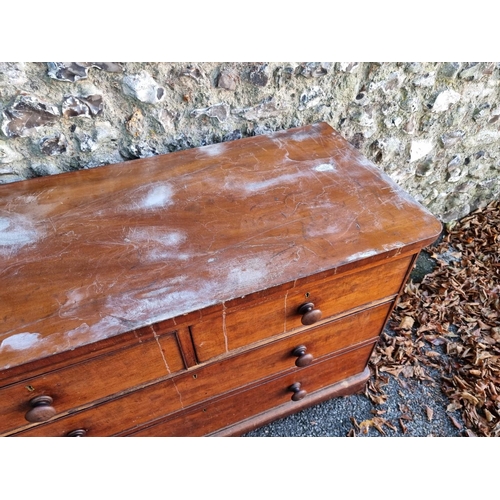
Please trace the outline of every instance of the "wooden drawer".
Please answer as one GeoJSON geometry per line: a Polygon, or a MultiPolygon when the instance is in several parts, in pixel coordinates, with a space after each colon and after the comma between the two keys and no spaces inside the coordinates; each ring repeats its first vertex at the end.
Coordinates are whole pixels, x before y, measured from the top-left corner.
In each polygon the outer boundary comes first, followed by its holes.
{"type": "Polygon", "coordinates": [[[297,369],[295,364],[298,358],[292,351],[303,344],[307,349],[306,354],[312,355],[314,360],[331,354],[331,353],[377,337],[384,326],[392,304],[386,303],[356,314],[349,315],[337,320],[267,343],[263,346],[246,351],[241,354],[206,365],[175,377],[176,385],[181,394],[184,405],[188,406],[267,377],[292,369],[297,369]]]}
{"type": "Polygon", "coordinates": [[[328,359],[324,361],[274,379],[263,384],[254,386],[244,391],[214,400],[151,426],[129,434],[135,436],[200,436],[209,434],[230,426],[236,422],[253,417],[277,406],[283,415],[297,411],[297,407],[306,407],[309,399],[313,398],[315,392],[335,383],[362,372],[365,368],[373,347],[373,343],[362,347],[328,359]],[[301,383],[301,388],[307,392],[305,398],[296,402],[291,400],[292,393],[289,388],[293,383],[301,383]]]}
{"type": "Polygon", "coordinates": [[[178,392],[172,379],[168,379],[162,382],[152,385],[104,403],[96,405],[90,409],[79,412],[45,424],[36,426],[14,435],[18,436],[35,437],[63,437],[76,430],[84,430],[86,436],[93,437],[102,436],[110,436],[117,434],[125,429],[130,429],[154,419],[176,411],[182,408],[181,396],[178,392]]]}
{"type": "MultiPolygon", "coordinates": [[[[364,342],[375,339],[384,325],[392,303],[388,303],[351,315],[318,327],[272,342],[260,347],[179,375],[160,383],[155,384],[81,412],[25,431],[19,434],[29,436],[64,436],[73,429],[84,428],[89,436],[98,436],[111,435],[161,417],[170,412],[193,405],[210,398],[286,371],[296,373],[307,369],[296,367],[295,362],[298,358],[291,353],[298,345],[306,345],[308,353],[316,359],[330,355],[332,351],[343,349],[353,342],[364,342]]],[[[332,364],[331,368],[335,373],[331,373],[328,380],[339,380],[345,376],[344,371],[349,368],[343,360],[341,364],[332,364]]],[[[353,374],[363,370],[356,364],[348,374],[353,374]]],[[[365,346],[358,352],[364,352],[365,346]]],[[[319,363],[313,362],[312,367],[319,363]]]]}
{"type": "Polygon", "coordinates": [[[273,296],[264,302],[246,305],[233,309],[224,309],[221,314],[213,315],[192,326],[191,331],[197,357],[201,363],[213,357],[249,344],[302,326],[301,320],[302,316],[297,311],[299,306],[306,302],[311,302],[322,311],[322,318],[325,319],[351,309],[398,293],[412,259],[411,256],[396,260],[352,274],[327,279],[320,282],[297,286],[286,292],[273,296]]]}
{"type": "Polygon", "coordinates": [[[174,332],[147,340],[140,344],[94,358],[90,360],[25,380],[21,383],[10,385],[0,390],[0,420],[3,433],[30,424],[24,416],[31,407],[29,403],[35,396],[48,395],[53,399],[53,406],[57,412],[54,418],[76,408],[87,405],[92,402],[124,391],[184,369],[184,365],[174,332]]]}

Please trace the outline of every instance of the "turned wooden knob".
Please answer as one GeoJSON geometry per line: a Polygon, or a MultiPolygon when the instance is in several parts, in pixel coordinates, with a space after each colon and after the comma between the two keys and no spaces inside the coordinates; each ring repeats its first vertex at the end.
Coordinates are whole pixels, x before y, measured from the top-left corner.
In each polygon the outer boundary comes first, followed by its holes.
{"type": "Polygon", "coordinates": [[[294,364],[298,367],[304,367],[310,365],[314,359],[312,354],[306,354],[307,349],[305,345],[301,345],[297,347],[291,353],[298,358],[297,359],[294,364]]]}
{"type": "Polygon", "coordinates": [[[67,433],[66,437],[85,437],[87,433],[88,432],[84,429],[76,429],[67,433]]]}
{"type": "Polygon", "coordinates": [[[33,407],[26,413],[25,417],[27,421],[35,423],[36,422],[43,422],[48,420],[53,417],[56,413],[56,409],[52,406],[53,400],[50,396],[43,395],[35,397],[28,403],[33,407]]]}
{"type": "Polygon", "coordinates": [[[296,383],[292,384],[288,389],[294,393],[291,398],[292,401],[298,401],[303,399],[307,394],[306,390],[301,389],[301,383],[296,383]]]}
{"type": "Polygon", "coordinates": [[[301,305],[298,309],[298,313],[302,315],[301,321],[303,325],[310,325],[315,323],[321,319],[322,313],[320,309],[314,309],[314,303],[309,302],[301,305]]]}

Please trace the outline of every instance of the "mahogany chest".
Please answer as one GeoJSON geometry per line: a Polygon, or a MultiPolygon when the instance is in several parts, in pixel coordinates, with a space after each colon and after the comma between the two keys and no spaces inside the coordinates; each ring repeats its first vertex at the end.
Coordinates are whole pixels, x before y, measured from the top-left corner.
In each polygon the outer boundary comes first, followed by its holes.
{"type": "Polygon", "coordinates": [[[22,436],[172,436],[237,435],[326,399],[361,390],[369,376],[367,362],[420,250],[439,236],[441,224],[325,123],[92,169],[0,185],[0,434],[22,436]]]}

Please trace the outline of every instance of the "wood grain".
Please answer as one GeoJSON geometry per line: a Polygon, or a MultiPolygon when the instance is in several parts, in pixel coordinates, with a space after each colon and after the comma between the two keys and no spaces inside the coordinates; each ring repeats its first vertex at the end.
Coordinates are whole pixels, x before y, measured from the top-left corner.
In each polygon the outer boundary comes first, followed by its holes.
{"type": "Polygon", "coordinates": [[[0,369],[17,366],[127,332],[143,326],[216,306],[221,310],[228,301],[326,271],[337,272],[361,259],[380,260],[404,247],[410,252],[435,239],[441,229],[440,224],[326,124],[315,125],[111,166],[41,178],[0,186],[0,317],[3,323],[0,335],[0,369]]]}
{"type": "Polygon", "coordinates": [[[94,358],[83,363],[79,363],[35,377],[29,378],[20,383],[10,385],[0,389],[0,434],[28,424],[25,415],[30,408],[29,400],[41,395],[49,395],[53,400],[55,411],[54,419],[70,410],[74,411],[91,403],[158,379],[167,377],[185,368],[176,340],[175,333],[147,341],[139,345],[94,358]]]}
{"type": "Polygon", "coordinates": [[[263,302],[256,301],[234,309],[226,308],[217,314],[204,317],[202,321],[192,325],[191,330],[198,360],[202,362],[229,351],[272,336],[302,327],[301,316],[297,311],[301,304],[311,301],[322,311],[322,320],[377,300],[395,296],[399,291],[406,273],[412,260],[412,256],[381,264],[349,276],[337,276],[311,284],[304,285],[300,283],[290,289],[269,298],[263,302]]]}
{"type": "Polygon", "coordinates": [[[301,332],[260,346],[194,369],[175,377],[176,386],[182,395],[183,404],[188,406],[243,386],[252,381],[265,378],[290,369],[301,370],[294,365],[297,358],[293,355],[293,351],[297,346],[306,345],[309,352],[317,359],[361,343],[376,339],[385,323],[392,303],[386,303],[371,309],[344,317],[321,326],[309,328],[301,332]]]}
{"type": "Polygon", "coordinates": [[[337,357],[333,357],[307,368],[253,386],[243,391],[204,404],[152,426],[130,433],[135,436],[201,436],[216,432],[222,435],[237,435],[250,430],[257,425],[263,425],[267,422],[297,411],[329,397],[351,394],[360,389],[359,378],[365,383],[368,373],[363,372],[373,347],[372,343],[356,350],[352,350],[337,357]],[[291,400],[290,386],[299,380],[308,394],[303,400],[296,402],[291,400]],[[353,379],[351,383],[334,384],[359,374],[362,376],[353,379]],[[322,394],[326,387],[330,389],[322,394]]]}

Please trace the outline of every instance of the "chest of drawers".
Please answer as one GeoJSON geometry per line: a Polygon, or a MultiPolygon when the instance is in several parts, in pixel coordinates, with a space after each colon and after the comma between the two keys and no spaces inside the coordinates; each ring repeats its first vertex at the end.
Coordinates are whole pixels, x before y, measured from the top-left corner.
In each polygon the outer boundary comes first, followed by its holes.
{"type": "Polygon", "coordinates": [[[325,123],[155,157],[0,186],[0,434],[20,436],[170,436],[237,435],[317,402],[361,390],[369,376],[368,359],[421,248],[436,240],[442,225],[325,123]]]}

